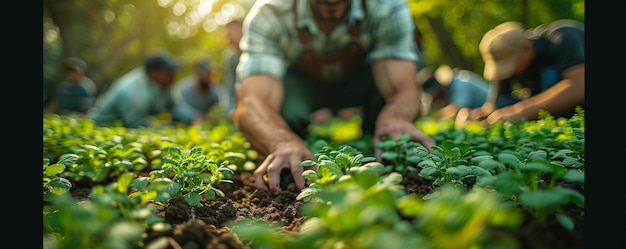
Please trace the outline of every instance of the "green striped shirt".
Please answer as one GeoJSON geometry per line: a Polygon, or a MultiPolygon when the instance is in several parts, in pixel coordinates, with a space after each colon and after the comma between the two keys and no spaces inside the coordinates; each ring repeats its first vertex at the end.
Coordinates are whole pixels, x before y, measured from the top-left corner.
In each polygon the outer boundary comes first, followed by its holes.
{"type": "Polygon", "coordinates": [[[309,44],[314,52],[323,54],[332,52],[341,48],[350,41],[349,29],[359,20],[361,21],[361,32],[358,40],[367,52],[366,60],[370,62],[389,58],[410,60],[416,62],[418,58],[413,34],[414,24],[413,18],[405,0],[367,0],[364,7],[361,0],[353,0],[346,19],[340,24],[328,35],[322,33],[315,23],[307,0],[296,0],[297,21],[293,9],[293,1],[279,0],[257,0],[252,7],[243,24],[243,34],[240,44],[242,51],[241,59],[237,69],[238,75],[238,81],[252,74],[266,74],[282,79],[289,65],[297,60],[299,55],[304,48],[298,36],[297,28],[307,27],[310,33],[310,39],[309,44]]]}

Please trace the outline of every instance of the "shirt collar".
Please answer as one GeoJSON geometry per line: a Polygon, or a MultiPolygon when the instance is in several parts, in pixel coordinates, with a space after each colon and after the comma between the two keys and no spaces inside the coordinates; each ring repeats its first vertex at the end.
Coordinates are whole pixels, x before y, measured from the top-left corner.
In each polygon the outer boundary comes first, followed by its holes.
{"type": "MultiPolygon", "coordinates": [[[[307,0],[298,0],[296,7],[297,18],[296,23],[296,27],[299,28],[307,27],[310,29],[314,29],[316,26],[313,19],[312,14],[307,0]]],[[[348,16],[348,26],[351,27],[354,25],[357,20],[362,21],[365,16],[365,10],[363,9],[362,0],[352,0],[352,1],[348,16]]]]}

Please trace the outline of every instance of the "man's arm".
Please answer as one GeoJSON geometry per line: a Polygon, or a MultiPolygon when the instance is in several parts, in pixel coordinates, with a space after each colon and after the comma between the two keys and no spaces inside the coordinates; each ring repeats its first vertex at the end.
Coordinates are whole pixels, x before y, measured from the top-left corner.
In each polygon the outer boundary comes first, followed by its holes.
{"type": "Polygon", "coordinates": [[[265,75],[253,75],[244,79],[237,87],[237,96],[238,102],[233,117],[234,122],[237,128],[241,130],[254,148],[261,154],[266,155],[270,153],[274,150],[276,145],[283,138],[275,135],[278,133],[292,133],[284,120],[280,115],[279,112],[283,98],[284,90],[280,81],[273,77],[265,75]]]}
{"type": "Polygon", "coordinates": [[[301,189],[305,187],[305,181],[301,174],[303,170],[299,164],[304,160],[314,158],[312,153],[301,139],[294,133],[290,129],[285,121],[280,115],[279,111],[282,104],[284,91],[282,83],[277,79],[271,76],[256,74],[243,79],[237,87],[237,105],[233,115],[233,120],[236,126],[256,150],[262,155],[266,157],[263,162],[254,172],[256,186],[260,189],[267,190],[271,193],[281,191],[280,184],[280,174],[283,169],[289,169],[297,186],[301,189]],[[265,175],[268,179],[265,184],[265,175]]]}
{"type": "Polygon", "coordinates": [[[418,141],[428,149],[435,144],[434,140],[418,130],[415,124],[415,120],[420,116],[421,102],[421,89],[415,84],[415,80],[416,71],[414,62],[408,60],[390,59],[385,59],[374,62],[373,67],[373,72],[375,83],[382,95],[386,99],[386,104],[381,111],[377,118],[374,142],[376,143],[380,141],[382,135],[389,135],[397,139],[403,134],[409,134],[413,140],[418,141]]]}
{"type": "Polygon", "coordinates": [[[574,109],[578,105],[584,104],[585,88],[585,66],[582,64],[569,68],[563,72],[563,79],[545,91],[509,106],[501,108],[495,111],[487,118],[486,122],[490,124],[500,120],[506,120],[510,115],[515,119],[519,119],[523,118],[529,120],[537,119],[539,110],[545,110],[550,113],[556,115],[566,113],[574,109]]]}

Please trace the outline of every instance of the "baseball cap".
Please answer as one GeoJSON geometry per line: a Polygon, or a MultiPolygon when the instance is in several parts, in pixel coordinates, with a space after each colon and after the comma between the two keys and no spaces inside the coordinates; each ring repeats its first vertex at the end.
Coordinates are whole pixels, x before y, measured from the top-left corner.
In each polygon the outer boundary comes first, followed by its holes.
{"type": "Polygon", "coordinates": [[[86,70],[87,65],[86,62],[79,58],[75,57],[70,57],[63,59],[63,60],[61,64],[62,68],[66,70],[69,69],[77,70],[78,71],[82,70],[86,70]]]}
{"type": "Polygon", "coordinates": [[[509,78],[513,73],[513,71],[522,52],[527,39],[525,30],[522,24],[518,22],[504,22],[485,33],[479,45],[479,48],[485,65],[483,74],[485,79],[490,80],[497,80],[509,78]]]}
{"type": "Polygon", "coordinates": [[[169,54],[165,52],[157,52],[151,54],[147,56],[144,62],[144,66],[149,69],[153,69],[158,70],[172,72],[178,69],[181,65],[181,63],[169,54]]]}

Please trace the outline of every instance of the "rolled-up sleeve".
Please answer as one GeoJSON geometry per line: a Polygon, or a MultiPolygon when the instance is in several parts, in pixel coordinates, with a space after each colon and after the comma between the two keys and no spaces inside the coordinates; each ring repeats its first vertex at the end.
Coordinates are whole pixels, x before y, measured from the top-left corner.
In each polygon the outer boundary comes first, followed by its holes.
{"type": "Polygon", "coordinates": [[[416,51],[414,36],[414,27],[413,18],[405,2],[393,0],[379,6],[373,6],[373,10],[370,14],[372,18],[376,19],[377,24],[373,31],[373,36],[376,37],[372,50],[368,55],[368,61],[372,61],[389,58],[404,59],[418,62],[418,55],[416,51]]]}

